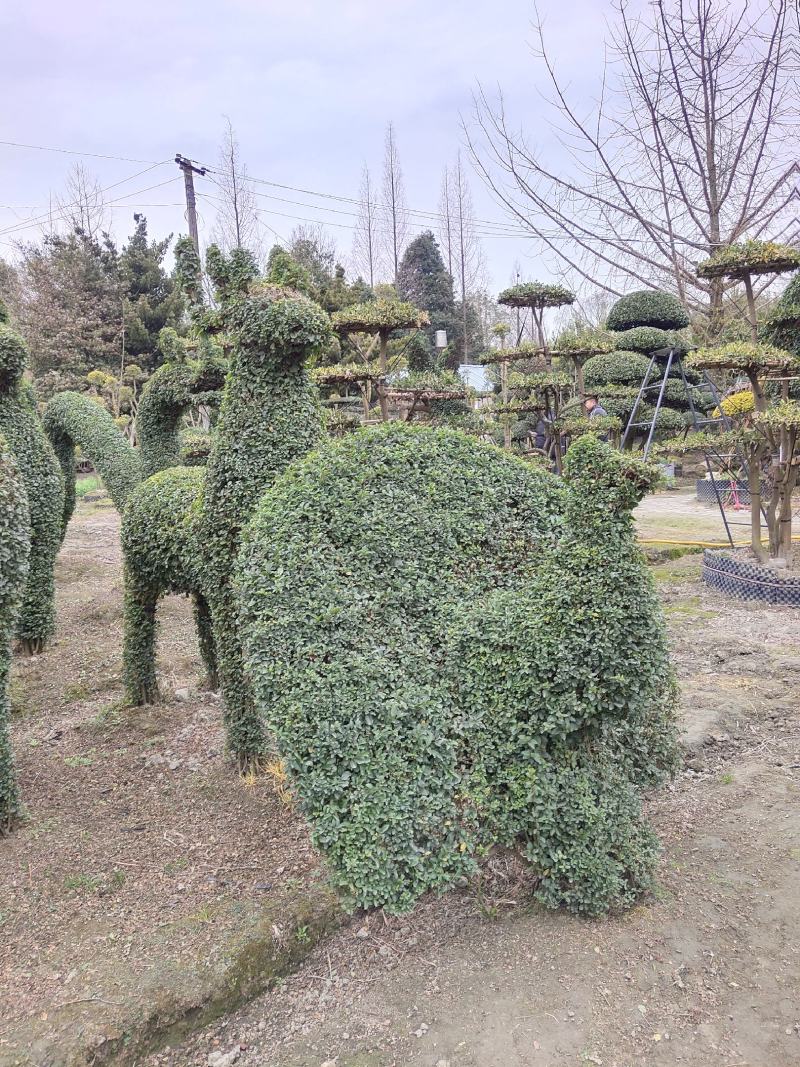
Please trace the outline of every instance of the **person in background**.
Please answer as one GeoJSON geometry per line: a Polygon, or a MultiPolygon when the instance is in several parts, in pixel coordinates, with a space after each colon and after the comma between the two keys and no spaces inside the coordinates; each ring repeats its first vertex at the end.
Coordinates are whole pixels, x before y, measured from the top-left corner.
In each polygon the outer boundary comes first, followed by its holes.
{"type": "Polygon", "coordinates": [[[608,413],[600,404],[598,396],[594,394],[586,394],[583,404],[584,408],[589,419],[600,417],[607,417],[608,413]]]}

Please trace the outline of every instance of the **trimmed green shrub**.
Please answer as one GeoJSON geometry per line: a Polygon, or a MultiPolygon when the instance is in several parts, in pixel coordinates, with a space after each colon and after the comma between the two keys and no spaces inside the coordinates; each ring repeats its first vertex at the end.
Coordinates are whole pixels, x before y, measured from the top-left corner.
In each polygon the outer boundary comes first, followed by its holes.
{"type": "Polygon", "coordinates": [[[672,349],[675,354],[685,355],[689,349],[688,340],[672,331],[668,331],[649,326],[641,326],[629,329],[616,334],[614,347],[618,350],[636,351],[650,355],[654,351],[662,349],[667,350],[672,349]]]}
{"type": "Polygon", "coordinates": [[[117,509],[122,511],[131,492],[139,482],[142,476],[140,455],[130,444],[121,432],[114,418],[103,405],[85,394],[65,392],[52,397],[45,410],[42,422],[54,449],[63,473],[66,490],[61,525],[62,539],[75,507],[75,448],[77,444],[90,459],[117,509]]]}
{"type": "Polygon", "coordinates": [[[697,266],[697,275],[702,278],[714,278],[719,277],[738,278],[766,273],[781,273],[794,270],[800,267],[800,250],[791,245],[771,241],[750,240],[720,247],[708,258],[697,266]]]}
{"type": "Polygon", "coordinates": [[[498,297],[498,303],[514,307],[534,307],[540,309],[558,307],[571,304],[575,301],[575,294],[561,285],[534,282],[517,284],[501,292],[498,297]]]}
{"type": "Polygon", "coordinates": [[[26,583],[31,543],[30,513],[23,479],[13,455],[5,439],[0,434],[0,835],[8,830],[19,810],[19,800],[8,728],[10,710],[8,688],[12,643],[19,604],[26,583]]]}
{"type": "MultiPolygon", "coordinates": [[[[650,360],[638,352],[616,351],[612,353],[598,355],[590,358],[584,365],[584,380],[587,388],[595,388],[608,384],[641,384],[648,370],[650,360]]],[[[663,369],[654,367],[654,381],[663,376],[663,369]]]]}
{"type": "Polygon", "coordinates": [[[606,328],[613,331],[622,331],[641,326],[655,327],[664,330],[681,329],[689,325],[689,318],[684,308],[675,296],[658,290],[644,290],[632,292],[623,297],[614,304],[607,316],[606,328]]]}
{"type": "Polygon", "coordinates": [[[674,765],[673,682],[655,593],[634,537],[630,511],[655,478],[652,470],[586,435],[568,453],[569,490],[548,472],[454,432],[394,424],[354,434],[325,446],[291,467],[262,499],[241,546],[238,581],[247,665],[258,699],[273,729],[313,832],[350,904],[403,910],[429,889],[441,890],[475,869],[478,858],[495,843],[520,846],[540,875],[538,894],[546,903],[594,913],[628,903],[651,884],[655,840],[641,818],[639,792],[667,775],[674,765]]]}
{"type": "Polygon", "coordinates": [[[53,631],[55,620],[53,567],[59,546],[64,500],[64,481],[58,462],[41,424],[33,391],[22,379],[28,352],[21,338],[5,324],[0,324],[0,429],[17,464],[28,496],[31,528],[31,549],[28,578],[17,617],[17,636],[24,650],[31,652],[40,651],[53,631]]]}

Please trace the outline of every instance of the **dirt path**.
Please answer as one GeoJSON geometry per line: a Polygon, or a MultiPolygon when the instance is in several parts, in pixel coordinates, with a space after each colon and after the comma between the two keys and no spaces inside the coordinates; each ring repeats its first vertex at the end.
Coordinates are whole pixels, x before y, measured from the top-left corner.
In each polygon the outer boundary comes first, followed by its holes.
{"type": "Polygon", "coordinates": [[[670,789],[653,798],[649,807],[665,846],[657,898],[621,917],[591,923],[529,907],[519,871],[499,863],[482,886],[426,902],[408,917],[361,916],[313,954],[301,970],[280,987],[173,1052],[152,1057],[149,1067],[231,1062],[262,1067],[386,1067],[417,1063],[424,1067],[560,1067],[590,1063],[610,1067],[665,1067],[677,1064],[729,1067],[788,1067],[800,1063],[800,922],[797,904],[800,891],[800,646],[797,615],[771,608],[730,603],[700,587],[696,556],[657,568],[682,683],[684,715],[690,730],[689,766],[670,789]]]}

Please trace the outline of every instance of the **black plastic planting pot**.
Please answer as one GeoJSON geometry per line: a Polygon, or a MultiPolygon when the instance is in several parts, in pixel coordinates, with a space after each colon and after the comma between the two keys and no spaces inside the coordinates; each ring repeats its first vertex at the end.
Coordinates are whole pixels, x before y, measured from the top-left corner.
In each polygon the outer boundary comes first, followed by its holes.
{"type": "Polygon", "coordinates": [[[703,554],[702,577],[706,584],[728,595],[739,599],[756,600],[766,603],[800,608],[800,575],[785,574],[753,561],[744,559],[724,550],[706,549],[703,554]]]}

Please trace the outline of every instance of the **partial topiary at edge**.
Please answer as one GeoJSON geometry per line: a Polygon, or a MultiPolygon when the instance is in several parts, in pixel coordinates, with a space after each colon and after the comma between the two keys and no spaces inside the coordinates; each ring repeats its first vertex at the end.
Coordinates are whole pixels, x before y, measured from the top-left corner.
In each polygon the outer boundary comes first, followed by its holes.
{"type": "Polygon", "coordinates": [[[12,642],[19,603],[26,582],[31,542],[30,514],[23,479],[5,439],[0,434],[0,836],[9,829],[19,809],[19,801],[8,729],[10,711],[8,689],[12,642]]]}
{"type": "Polygon", "coordinates": [[[27,493],[30,511],[31,543],[28,578],[17,617],[16,635],[26,652],[40,652],[53,631],[55,622],[54,595],[54,565],[59,546],[64,502],[64,481],[54,452],[43,430],[32,388],[22,380],[28,352],[21,338],[5,324],[0,323],[0,430],[17,465],[27,493]]]}
{"type": "Polygon", "coordinates": [[[653,470],[587,435],[571,447],[567,460],[567,487],[547,472],[455,432],[396,425],[360,432],[324,446],[290,468],[263,498],[243,542],[238,568],[243,637],[257,700],[274,731],[318,845],[326,852],[336,880],[351,904],[404,910],[429,889],[441,890],[472,871],[492,844],[517,845],[538,873],[538,896],[548,904],[594,913],[630,903],[651,884],[657,842],[641,816],[640,791],[662,780],[675,764],[674,689],[657,598],[634,537],[630,510],[653,483],[653,470]]]}

